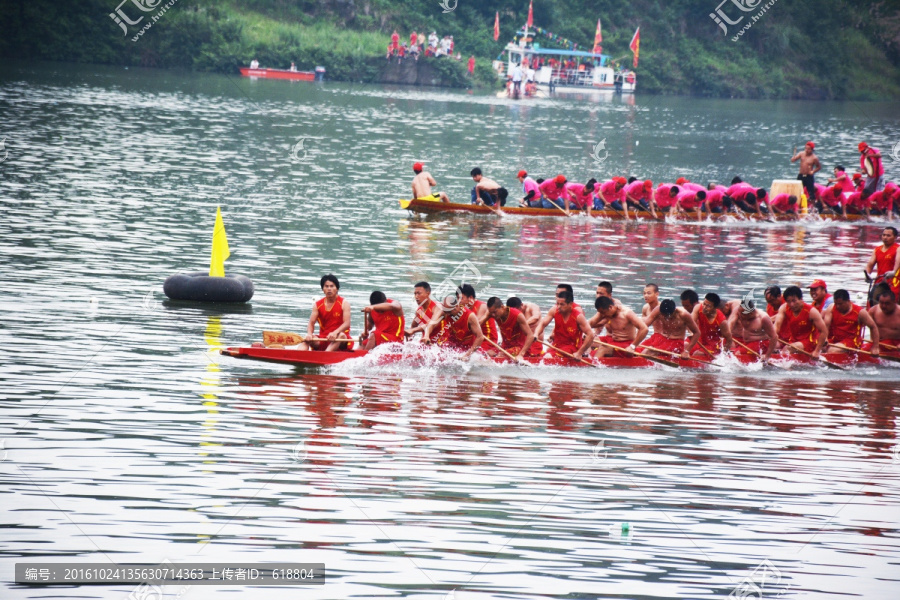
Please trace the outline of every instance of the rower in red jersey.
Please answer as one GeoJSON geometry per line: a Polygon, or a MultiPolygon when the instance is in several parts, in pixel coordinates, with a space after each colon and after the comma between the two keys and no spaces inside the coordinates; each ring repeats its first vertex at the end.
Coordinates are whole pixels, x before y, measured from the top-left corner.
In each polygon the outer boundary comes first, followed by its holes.
{"type": "MultiPolygon", "coordinates": [[[[464,303],[475,312],[486,340],[488,339],[496,343],[500,340],[496,321],[490,316],[487,305],[484,301],[476,300],[476,293],[474,287],[470,284],[463,284],[458,289],[461,300],[464,303]]],[[[495,347],[485,340],[481,349],[485,351],[493,350],[495,347]]]]}
{"type": "MultiPolygon", "coordinates": [[[[893,227],[885,227],[881,233],[882,245],[874,249],[864,270],[870,278],[874,270],[875,275],[874,284],[885,283],[893,292],[896,297],[900,297],[900,251],[900,243],[897,242],[898,230],[893,227]]],[[[868,305],[872,306],[874,300],[870,297],[868,305]]]]}
{"type": "Polygon", "coordinates": [[[884,190],[877,191],[869,197],[869,203],[870,209],[874,209],[879,215],[890,215],[894,207],[895,195],[897,191],[897,185],[893,182],[888,182],[885,186],[884,190]]]}
{"type": "MultiPolygon", "coordinates": [[[[440,305],[431,298],[431,287],[429,283],[425,281],[420,281],[414,285],[414,298],[417,306],[411,329],[406,330],[404,333],[407,338],[412,337],[417,333],[424,333],[425,328],[432,319],[437,319],[440,315],[440,305]]],[[[442,328],[436,328],[432,336],[431,342],[436,342],[442,332],[442,328]]]]}
{"type": "Polygon", "coordinates": [[[631,353],[618,351],[614,348],[620,348],[634,352],[646,337],[649,331],[647,324],[638,316],[628,308],[615,303],[611,297],[599,296],[595,300],[596,315],[588,321],[588,325],[593,328],[597,328],[601,323],[605,323],[606,328],[610,335],[597,338],[596,342],[602,342],[595,352],[595,357],[631,357],[631,353]]]}
{"type": "Polygon", "coordinates": [[[791,214],[797,217],[799,204],[797,196],[785,193],[775,195],[771,198],[768,204],[768,208],[772,211],[773,214],[791,214]]]}
{"type": "Polygon", "coordinates": [[[653,195],[653,201],[657,208],[664,212],[668,211],[675,203],[677,197],[681,190],[674,184],[661,183],[656,189],[653,195]]]}
{"type": "Polygon", "coordinates": [[[661,350],[680,355],[684,358],[690,358],[685,351],[685,336],[687,331],[691,332],[691,341],[694,342],[700,332],[690,313],[681,307],[676,307],[674,300],[666,299],[661,302],[648,313],[644,320],[648,327],[653,326],[655,332],[642,345],[639,352],[652,356],[666,356],[665,352],[656,352],[661,350]]]}
{"type": "Polygon", "coordinates": [[[692,211],[696,211],[697,221],[701,220],[701,213],[703,204],[706,199],[706,191],[702,189],[698,190],[689,188],[683,188],[676,198],[674,207],[674,211],[679,213],[684,212],[690,213],[692,211]]]}
{"type": "MultiPolygon", "coordinates": [[[[767,304],[766,309],[766,313],[774,322],[781,307],[785,302],[782,296],[781,287],[774,285],[766,288],[764,294],[765,299],[767,304]]],[[[787,340],[790,336],[790,329],[786,320],[780,329],[775,331],[778,339],[787,340]]],[[[782,345],[780,342],[777,342],[776,349],[780,349],[782,345]]]]}
{"type": "Polygon", "coordinates": [[[711,214],[716,213],[716,214],[724,212],[724,198],[727,187],[710,182],[706,191],[706,198],[703,204],[702,208],[711,214]]]}
{"type": "Polygon", "coordinates": [[[362,309],[366,319],[365,330],[360,342],[364,350],[371,350],[379,345],[387,343],[402,343],[404,339],[403,335],[405,322],[402,306],[399,302],[387,298],[382,291],[373,291],[370,295],[370,305],[362,309]]]}
{"type": "Polygon", "coordinates": [[[720,297],[714,293],[707,293],[702,302],[695,307],[692,316],[701,334],[689,344],[685,351],[690,356],[696,345],[701,345],[703,353],[713,356],[722,352],[724,339],[724,350],[729,351],[733,344],[730,328],[723,312],[717,308],[721,303],[720,297]]]}
{"type": "Polygon", "coordinates": [[[728,323],[735,345],[732,351],[737,355],[759,355],[764,362],[768,362],[777,347],[777,337],[772,319],[766,314],[756,308],[756,304],[752,297],[752,290],[732,311],[728,318],[728,323]]]}
{"type": "Polygon", "coordinates": [[[611,208],[620,212],[624,211],[625,219],[629,220],[629,216],[627,207],[625,187],[628,181],[623,177],[617,176],[600,184],[597,195],[603,203],[604,207],[608,205],[611,208]]]}
{"type": "Polygon", "coordinates": [[[640,181],[632,177],[630,182],[624,188],[626,199],[626,203],[634,207],[636,215],[639,209],[649,211],[654,219],[657,218],[655,203],[653,199],[653,184],[651,180],[640,181]]]}
{"type": "Polygon", "coordinates": [[[789,343],[782,349],[782,353],[789,353],[795,348],[800,348],[812,354],[814,358],[818,358],[827,341],[827,329],[818,310],[811,305],[803,302],[802,297],[802,290],[796,286],[786,288],[783,295],[784,303],[779,309],[775,322],[776,331],[781,331],[782,325],[787,325],[789,332],[789,337],[781,339],[789,343]]]}
{"type": "MultiPolygon", "coordinates": [[[[573,355],[578,359],[582,358],[584,354],[590,347],[594,338],[594,333],[591,329],[583,313],[575,310],[573,293],[569,290],[564,289],[556,293],[556,304],[551,307],[538,325],[535,336],[539,336],[550,322],[554,320],[553,345],[560,350],[573,355]]],[[[555,356],[563,356],[554,352],[555,356]]]]}
{"type": "Polygon", "coordinates": [[[485,339],[475,313],[455,295],[447,295],[443,300],[441,306],[441,315],[437,321],[433,321],[428,324],[423,334],[423,343],[431,344],[431,337],[435,328],[443,326],[443,331],[439,344],[444,348],[465,353],[463,359],[468,360],[471,356],[482,344],[485,339]]]}
{"type": "Polygon", "coordinates": [[[877,327],[880,336],[878,347],[870,342],[864,344],[863,349],[874,353],[876,348],[880,348],[880,354],[892,356],[900,356],[900,314],[894,293],[884,284],[879,284],[874,291],[874,297],[877,302],[871,309],[870,315],[877,327]]]}
{"type": "Polygon", "coordinates": [[[824,314],[824,310],[833,305],[833,296],[827,292],[827,286],[823,279],[816,279],[810,285],[810,294],[813,307],[817,309],[820,314],[824,314]]]}
{"type": "Polygon", "coordinates": [[[845,353],[850,351],[833,345],[839,344],[848,348],[859,349],[862,345],[862,327],[868,327],[871,332],[873,342],[877,345],[880,341],[878,328],[866,309],[861,308],[850,301],[850,296],[847,290],[839,289],[833,295],[834,303],[823,313],[823,320],[828,330],[828,352],[836,352],[845,353]]]}
{"type": "Polygon", "coordinates": [[[350,336],[351,310],[349,302],[338,295],[340,285],[338,279],[332,274],[327,274],[321,278],[320,283],[321,288],[325,294],[324,298],[314,302],[312,311],[308,325],[306,337],[310,338],[314,337],[314,328],[317,322],[319,326],[318,338],[327,338],[328,342],[303,342],[297,347],[301,350],[322,350],[326,351],[351,350],[353,346],[350,336]],[[348,340],[343,342],[338,340],[348,340]]]}
{"type": "MultiPolygon", "coordinates": [[[[535,342],[534,332],[529,325],[525,314],[518,310],[507,306],[497,297],[491,297],[487,303],[488,309],[491,316],[495,321],[502,336],[501,348],[515,357],[521,363],[526,355],[539,356],[542,350],[542,346],[539,342],[535,342]]],[[[488,353],[491,357],[500,354],[499,350],[493,348],[488,353]]]]}

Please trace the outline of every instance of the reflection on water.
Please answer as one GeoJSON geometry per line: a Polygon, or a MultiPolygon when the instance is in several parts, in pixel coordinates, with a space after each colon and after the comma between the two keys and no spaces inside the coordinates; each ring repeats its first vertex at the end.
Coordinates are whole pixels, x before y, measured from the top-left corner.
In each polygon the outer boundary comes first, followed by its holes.
{"type": "MultiPolygon", "coordinates": [[[[866,291],[859,272],[880,234],[877,224],[660,224],[510,217],[410,218],[395,202],[408,194],[410,162],[421,158],[452,197],[466,197],[476,163],[511,187],[517,168],[584,179],[595,168],[587,150],[604,136],[612,157],[603,176],[628,168],[640,177],[697,176],[709,163],[763,181],[787,175],[783,147],[808,117],[808,105],[634,97],[634,104],[540,101],[529,105],[441,90],[386,90],[336,85],[297,86],[138,70],[5,64],[0,69],[0,106],[10,159],[0,167],[0,269],[3,348],[0,441],[2,572],[9,583],[16,560],[213,561],[220,560],[326,562],[329,584],[302,590],[309,597],[507,597],[724,598],[766,559],[779,570],[763,596],[892,598],[897,585],[899,492],[896,369],[768,371],[730,367],[719,373],[508,367],[473,364],[394,365],[346,364],[313,373],[222,358],[214,350],[259,339],[262,329],[303,331],[322,273],[335,272],[354,311],[354,334],[370,291],[378,288],[412,308],[412,284],[422,278],[437,284],[465,259],[479,270],[478,296],[515,294],[548,308],[556,283],[571,282],[579,304],[589,305],[599,280],[613,281],[616,298],[639,309],[643,284],[654,280],[668,298],[689,287],[739,298],[751,288],[826,280],[831,290],[866,291]],[[217,204],[223,209],[232,255],[225,268],[251,276],[257,288],[250,310],[162,302],[161,281],[174,272],[203,269],[209,260],[209,233],[217,204]],[[292,163],[290,151],[302,136],[307,156],[292,163]]],[[[818,142],[840,154],[851,132],[885,149],[900,134],[895,113],[873,104],[864,120],[848,105],[816,103],[818,142]]],[[[26,589],[5,584],[4,597],[126,598],[135,586],[26,589]]],[[[296,588],[193,587],[186,597],[297,597],[296,588]]]]}

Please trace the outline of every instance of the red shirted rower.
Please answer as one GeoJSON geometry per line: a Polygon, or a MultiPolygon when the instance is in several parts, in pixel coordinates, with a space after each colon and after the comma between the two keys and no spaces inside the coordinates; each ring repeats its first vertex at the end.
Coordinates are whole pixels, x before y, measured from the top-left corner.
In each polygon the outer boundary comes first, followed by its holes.
{"type": "Polygon", "coordinates": [[[482,350],[486,351],[496,349],[488,340],[498,343],[499,337],[496,321],[490,317],[487,305],[484,301],[476,300],[474,287],[470,284],[462,284],[459,289],[460,301],[467,305],[476,315],[485,338],[485,340],[482,346],[482,350]]]}
{"type": "Polygon", "coordinates": [[[811,305],[804,303],[802,299],[802,290],[796,286],[791,286],[784,290],[784,303],[779,309],[775,322],[776,331],[781,331],[782,326],[787,325],[789,332],[789,337],[781,339],[791,344],[782,349],[782,353],[790,352],[792,347],[799,348],[811,353],[814,358],[818,358],[827,341],[827,329],[818,310],[811,305]]]}
{"type": "Polygon", "coordinates": [[[833,345],[839,344],[848,348],[859,349],[862,345],[862,327],[868,327],[875,345],[879,343],[879,331],[867,310],[860,307],[851,302],[849,292],[840,288],[833,295],[834,303],[823,313],[823,320],[828,330],[828,352],[836,352],[845,353],[849,351],[833,345]]]}
{"type": "Polygon", "coordinates": [[[733,344],[730,328],[723,312],[717,308],[721,303],[720,297],[714,293],[707,293],[702,302],[695,306],[692,316],[701,334],[688,345],[685,351],[689,356],[696,345],[700,345],[707,355],[715,355],[722,352],[724,339],[724,350],[729,351],[733,344]]]}
{"type": "MultiPolygon", "coordinates": [[[[574,309],[574,300],[572,292],[566,288],[556,293],[556,304],[550,308],[538,325],[534,336],[539,337],[550,322],[554,320],[553,345],[560,350],[573,355],[578,359],[582,358],[585,352],[589,349],[594,338],[594,333],[583,313],[574,309]]],[[[553,354],[557,356],[563,356],[557,353],[553,354]]]]}
{"type": "Polygon", "coordinates": [[[387,298],[382,291],[373,291],[370,296],[370,305],[362,309],[366,319],[365,331],[360,342],[365,350],[371,350],[379,345],[389,343],[401,343],[404,339],[403,335],[405,322],[402,306],[399,302],[387,298]],[[370,322],[373,327],[371,333],[369,329],[370,322]]]}
{"type": "MultiPolygon", "coordinates": [[[[518,359],[521,363],[525,355],[536,356],[541,355],[542,345],[535,341],[534,333],[528,323],[524,313],[516,309],[505,306],[499,298],[493,297],[488,300],[487,304],[490,316],[495,321],[502,336],[501,348],[518,359]]],[[[493,356],[501,353],[495,348],[487,353],[493,356]]]]}
{"type": "MultiPolygon", "coordinates": [[[[865,271],[870,278],[874,267],[875,271],[874,286],[883,283],[887,284],[894,293],[895,297],[900,297],[900,251],[900,245],[897,241],[898,230],[893,227],[885,227],[882,232],[882,245],[875,248],[866,265],[865,271]]],[[[870,298],[869,307],[874,303],[870,298]]]]}
{"type": "Polygon", "coordinates": [[[350,339],[350,325],[351,311],[349,302],[338,295],[340,285],[338,280],[332,273],[321,277],[320,286],[326,296],[314,303],[307,330],[307,338],[314,338],[314,328],[317,322],[319,326],[318,338],[327,338],[328,342],[304,342],[299,345],[299,350],[323,350],[327,351],[352,350],[353,343],[350,339]],[[346,342],[336,341],[344,338],[346,342]]]}
{"type": "MultiPolygon", "coordinates": [[[[431,286],[425,281],[421,281],[414,285],[414,298],[417,306],[412,327],[404,332],[406,337],[411,337],[418,333],[424,333],[425,328],[433,319],[437,319],[440,314],[440,305],[431,298],[431,286]],[[434,315],[437,311],[438,315],[434,315]]],[[[442,332],[442,328],[436,328],[431,338],[431,342],[436,342],[439,338],[442,332]]]]}
{"type": "Polygon", "coordinates": [[[430,338],[435,328],[443,324],[443,331],[439,344],[444,348],[464,352],[463,360],[467,360],[482,345],[484,338],[475,313],[470,309],[455,295],[448,295],[443,300],[441,307],[441,317],[436,321],[432,321],[426,326],[423,336],[423,343],[431,344],[430,338]]]}
{"type": "MultiPolygon", "coordinates": [[[[782,296],[782,292],[779,286],[775,285],[766,288],[764,294],[767,305],[766,310],[767,315],[772,319],[774,323],[780,308],[785,302],[782,296]]],[[[790,332],[786,321],[780,329],[776,331],[778,338],[786,340],[790,337],[790,332]]],[[[776,345],[776,349],[781,346],[780,341],[776,345]]]]}

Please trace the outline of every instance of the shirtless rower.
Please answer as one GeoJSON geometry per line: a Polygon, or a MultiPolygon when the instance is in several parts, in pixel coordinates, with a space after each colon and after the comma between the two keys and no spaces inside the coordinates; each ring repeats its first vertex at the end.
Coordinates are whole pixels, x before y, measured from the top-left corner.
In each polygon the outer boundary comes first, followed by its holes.
{"type": "Polygon", "coordinates": [[[388,343],[402,343],[404,339],[403,335],[405,323],[403,309],[398,301],[388,299],[382,291],[375,290],[370,295],[370,304],[362,309],[366,321],[364,333],[360,342],[364,350],[373,350],[376,346],[388,343]]]}
{"type": "MultiPolygon", "coordinates": [[[[549,309],[538,325],[535,336],[540,336],[550,322],[554,320],[553,345],[558,349],[573,355],[579,360],[589,350],[594,339],[594,333],[583,313],[574,309],[574,298],[572,292],[568,290],[564,290],[556,292],[556,304],[549,309]]],[[[550,350],[555,356],[562,356],[554,351],[550,350]]]]}
{"type": "Polygon", "coordinates": [[[823,168],[818,158],[814,153],[815,143],[808,140],[803,151],[799,153],[796,152],[796,146],[794,156],[790,159],[792,163],[799,161],[799,172],[797,179],[801,181],[810,202],[815,198],[815,174],[823,168]]]}
{"type": "Polygon", "coordinates": [[[692,315],[701,334],[689,344],[685,351],[690,356],[696,345],[702,345],[704,354],[712,356],[731,349],[733,342],[730,327],[723,312],[718,308],[721,303],[721,299],[716,293],[707,293],[702,302],[695,306],[692,315]]]}
{"type": "MultiPolygon", "coordinates": [[[[877,303],[871,310],[870,314],[878,329],[880,335],[881,353],[892,356],[900,356],[900,351],[891,349],[885,346],[900,346],[900,311],[897,306],[896,297],[890,289],[882,284],[877,291],[875,296],[877,303]]],[[[863,349],[874,353],[875,345],[871,342],[864,344],[863,349]]]]}
{"type": "MultiPolygon", "coordinates": [[[[649,329],[646,323],[632,311],[628,308],[615,304],[611,297],[602,296],[595,299],[596,315],[588,322],[591,327],[595,327],[603,321],[610,335],[597,338],[597,342],[603,342],[619,348],[635,351],[647,335],[649,329]]],[[[628,357],[632,355],[601,344],[595,352],[594,356],[598,358],[607,356],[628,357]]]]}
{"type": "Polygon", "coordinates": [[[310,338],[314,337],[314,328],[317,322],[319,326],[318,338],[327,338],[328,342],[303,342],[298,346],[298,350],[322,350],[326,351],[349,350],[353,345],[349,334],[351,321],[351,310],[349,302],[338,295],[340,285],[337,277],[332,274],[327,274],[320,279],[320,287],[326,296],[314,302],[308,325],[306,337],[310,338]],[[342,342],[338,340],[347,340],[342,342]]]}
{"type": "Polygon", "coordinates": [[[694,309],[699,303],[699,297],[696,291],[692,289],[685,289],[680,295],[680,301],[683,308],[690,313],[693,314],[694,309]]]}
{"type": "MultiPolygon", "coordinates": [[[[540,356],[542,349],[542,345],[535,342],[535,334],[529,325],[525,314],[517,309],[504,306],[503,302],[497,297],[491,297],[487,303],[490,316],[495,320],[502,337],[501,347],[516,358],[518,362],[523,362],[525,355],[540,356]]],[[[501,353],[498,349],[493,348],[486,353],[491,356],[496,356],[501,353]]]]}
{"type": "Polygon", "coordinates": [[[692,332],[691,342],[694,343],[700,332],[690,313],[681,307],[676,307],[674,300],[666,299],[661,302],[649,312],[643,321],[649,326],[653,326],[654,334],[647,339],[640,351],[645,354],[656,356],[666,356],[665,353],[656,352],[655,349],[663,350],[678,354],[684,359],[688,359],[689,355],[685,350],[685,336],[687,331],[692,332]]]}
{"type": "Polygon", "coordinates": [[[795,352],[794,348],[802,349],[812,354],[814,358],[818,358],[827,341],[827,329],[818,310],[811,305],[803,302],[802,297],[802,290],[796,286],[789,286],[783,293],[784,303],[779,309],[775,322],[775,330],[779,332],[784,324],[788,327],[789,336],[781,339],[789,343],[782,349],[781,354],[795,352]]]}
{"type": "MultiPolygon", "coordinates": [[[[491,340],[496,343],[499,342],[499,338],[496,321],[490,316],[487,304],[483,301],[476,299],[476,293],[474,287],[470,284],[463,284],[457,290],[461,302],[465,304],[475,312],[477,318],[483,333],[486,338],[491,340]]],[[[482,349],[486,351],[495,348],[491,344],[485,341],[482,349]]]]}
{"type": "Polygon", "coordinates": [[[659,298],[659,291],[658,286],[654,283],[649,283],[645,285],[643,292],[643,296],[645,303],[642,308],[641,316],[646,319],[651,312],[660,305],[659,298]]]}
{"type": "MultiPolygon", "coordinates": [[[[885,227],[881,235],[882,245],[874,249],[865,267],[865,271],[868,279],[875,273],[874,286],[883,283],[887,284],[896,296],[900,295],[900,250],[900,243],[897,242],[898,230],[893,227],[885,227]]],[[[869,307],[873,304],[872,298],[869,298],[869,307]]]]}
{"type": "Polygon", "coordinates": [[[468,360],[471,356],[484,342],[484,336],[475,313],[455,295],[451,294],[444,298],[441,305],[441,313],[437,320],[434,320],[427,325],[423,337],[424,343],[431,344],[431,336],[434,329],[442,325],[444,330],[440,343],[443,348],[464,352],[463,360],[468,360]]]}
{"type": "Polygon", "coordinates": [[[736,344],[733,350],[735,354],[747,354],[751,356],[753,352],[762,357],[762,362],[767,363],[778,346],[777,337],[772,319],[768,315],[757,308],[750,292],[728,316],[728,323],[734,340],[740,342],[744,345],[736,344]]]}
{"type": "Polygon", "coordinates": [[[436,200],[443,202],[449,202],[449,198],[445,192],[433,192],[431,186],[437,186],[436,182],[429,172],[423,170],[423,164],[418,162],[413,165],[415,175],[412,184],[412,191],[413,199],[436,200]]]}
{"type": "Polygon", "coordinates": [[[537,304],[530,302],[523,301],[517,297],[511,297],[506,301],[506,306],[510,308],[515,308],[523,313],[530,328],[535,329],[541,318],[541,310],[537,304]]]}
{"type": "Polygon", "coordinates": [[[834,303],[826,309],[823,315],[823,320],[828,330],[828,352],[846,353],[850,351],[833,344],[839,344],[848,348],[861,349],[863,338],[862,327],[868,327],[871,333],[874,349],[872,353],[877,355],[879,346],[879,329],[867,310],[851,302],[848,290],[839,289],[833,295],[834,303]]]}
{"type": "MultiPolygon", "coordinates": [[[[596,288],[595,299],[601,297],[609,297],[615,304],[621,308],[625,306],[617,299],[612,296],[613,287],[611,283],[607,281],[601,281],[596,288]]],[[[606,320],[600,318],[593,327],[593,328],[597,336],[601,335],[606,325],[606,320]]]]}
{"type": "MultiPolygon", "coordinates": [[[[407,338],[412,337],[417,333],[424,333],[425,328],[435,315],[436,310],[439,314],[440,305],[431,298],[431,287],[429,283],[425,281],[420,281],[414,285],[414,297],[416,304],[416,309],[411,328],[407,329],[404,333],[407,338]]],[[[438,329],[433,335],[432,341],[436,341],[442,330],[438,329]]]]}
{"type": "Polygon", "coordinates": [[[500,206],[505,206],[508,194],[507,190],[495,181],[489,178],[483,176],[482,171],[478,166],[471,170],[470,174],[475,182],[475,186],[472,190],[472,204],[483,204],[489,206],[495,206],[499,203],[500,206]]]}

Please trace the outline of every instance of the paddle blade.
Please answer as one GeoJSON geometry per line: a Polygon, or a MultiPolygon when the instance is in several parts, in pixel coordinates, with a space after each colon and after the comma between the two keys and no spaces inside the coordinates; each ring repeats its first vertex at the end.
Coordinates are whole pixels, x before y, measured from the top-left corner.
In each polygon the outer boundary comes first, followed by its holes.
{"type": "Polygon", "coordinates": [[[302,336],[294,333],[274,331],[263,331],[263,342],[264,346],[268,347],[276,344],[284,346],[291,346],[296,345],[302,342],[302,336]]]}
{"type": "Polygon", "coordinates": [[[407,209],[410,205],[412,201],[412,200],[403,199],[399,199],[399,204],[401,209],[407,209]]]}

